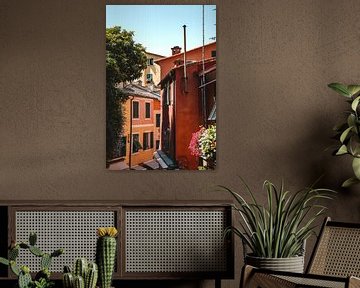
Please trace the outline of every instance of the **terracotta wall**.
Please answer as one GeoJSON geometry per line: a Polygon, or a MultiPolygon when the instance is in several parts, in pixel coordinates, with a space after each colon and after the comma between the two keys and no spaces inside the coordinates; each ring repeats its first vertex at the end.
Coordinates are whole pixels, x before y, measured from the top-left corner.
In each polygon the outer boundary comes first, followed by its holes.
{"type": "MultiPolygon", "coordinates": [[[[266,200],[260,186],[265,178],[279,183],[282,178],[290,189],[296,189],[310,183],[325,172],[321,185],[337,189],[352,170],[346,157],[334,159],[325,148],[331,144],[332,126],[341,120],[346,105],[341,97],[334,94],[325,86],[332,81],[360,83],[360,22],[356,20],[360,12],[360,1],[310,0],[299,1],[279,0],[236,0],[218,1],[217,13],[218,25],[217,51],[218,71],[218,169],[213,172],[169,171],[141,173],[129,172],[107,171],[104,166],[105,160],[105,1],[25,0],[0,0],[0,198],[4,200],[13,199],[105,199],[139,199],[190,200],[225,199],[228,195],[212,190],[211,185],[219,183],[239,188],[238,174],[244,177],[260,198],[266,200]]],[[[360,221],[360,186],[346,191],[339,189],[338,198],[327,213],[337,220],[360,221]]],[[[223,287],[238,287],[239,272],[235,281],[225,281],[223,287]]],[[[213,287],[213,281],[206,281],[203,285],[193,284],[197,287],[213,287]]],[[[238,248],[236,270],[240,271],[241,255],[238,248]]],[[[170,3],[158,0],[148,1],[142,0],[137,3],[170,3]]],[[[193,3],[193,0],[182,0],[178,3],[193,3]]],[[[122,3],[114,0],[108,3],[122,3]]]]}
{"type": "Polygon", "coordinates": [[[175,69],[176,92],[175,93],[176,97],[175,104],[175,122],[176,120],[175,129],[175,147],[176,151],[175,153],[176,161],[178,161],[180,167],[184,167],[187,169],[196,170],[199,165],[198,157],[193,156],[188,148],[191,140],[192,134],[198,131],[203,123],[202,121],[201,94],[199,87],[200,83],[199,76],[199,71],[201,71],[200,64],[195,63],[187,66],[187,75],[188,79],[187,86],[187,92],[184,91],[185,84],[184,79],[184,71],[182,66],[175,69]]]}
{"type": "MultiPolygon", "coordinates": [[[[183,53],[179,53],[166,58],[158,62],[161,68],[161,79],[163,79],[174,66],[174,61],[179,60],[183,61],[184,54],[183,53]]],[[[187,61],[200,61],[202,58],[202,47],[193,49],[187,51],[186,56],[187,61]]],[[[208,59],[212,57],[212,51],[216,51],[216,42],[212,42],[212,43],[205,45],[204,54],[204,59],[208,59]]],[[[182,52],[184,52],[183,50],[182,48],[182,52]]]]}

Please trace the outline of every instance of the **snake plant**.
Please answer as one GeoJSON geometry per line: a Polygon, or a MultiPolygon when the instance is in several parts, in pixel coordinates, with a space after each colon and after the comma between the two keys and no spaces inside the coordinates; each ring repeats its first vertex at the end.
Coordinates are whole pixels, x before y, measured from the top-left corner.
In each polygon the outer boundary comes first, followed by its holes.
{"type": "Polygon", "coordinates": [[[312,235],[316,226],[316,219],[323,214],[326,209],[324,205],[319,205],[318,200],[331,199],[334,191],[327,189],[323,189],[305,188],[294,193],[285,190],[282,182],[280,189],[268,180],[264,181],[264,186],[267,196],[267,201],[266,205],[261,205],[255,198],[254,194],[246,183],[242,180],[246,191],[252,201],[246,201],[245,198],[238,193],[224,186],[219,186],[231,194],[235,200],[233,207],[240,215],[239,227],[232,226],[226,229],[225,234],[232,232],[241,238],[244,244],[248,246],[252,253],[252,256],[270,258],[285,258],[297,256],[302,254],[304,241],[312,235]]]}

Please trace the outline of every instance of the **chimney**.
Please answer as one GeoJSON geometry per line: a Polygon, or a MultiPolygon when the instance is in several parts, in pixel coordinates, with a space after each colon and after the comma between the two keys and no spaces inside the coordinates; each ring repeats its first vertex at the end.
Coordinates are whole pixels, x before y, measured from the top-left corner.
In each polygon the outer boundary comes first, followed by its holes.
{"type": "Polygon", "coordinates": [[[173,55],[181,53],[181,47],[177,46],[175,46],[171,48],[172,52],[172,56],[173,55]]]}

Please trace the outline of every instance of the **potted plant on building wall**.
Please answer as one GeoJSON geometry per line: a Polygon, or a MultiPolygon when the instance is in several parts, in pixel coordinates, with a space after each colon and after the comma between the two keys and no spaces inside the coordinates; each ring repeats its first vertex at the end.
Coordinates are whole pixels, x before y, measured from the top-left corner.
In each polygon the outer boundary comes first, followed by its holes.
{"type": "Polygon", "coordinates": [[[216,165],[216,125],[210,125],[206,128],[201,126],[199,130],[193,133],[192,132],[192,137],[188,148],[190,151],[191,155],[198,157],[201,161],[201,165],[197,166],[199,170],[203,170],[214,169],[216,165]]]}
{"type": "Polygon", "coordinates": [[[360,96],[360,85],[346,85],[339,83],[332,83],[327,86],[339,94],[345,97],[347,102],[350,104],[350,109],[346,113],[347,117],[345,122],[338,125],[334,127],[334,131],[336,131],[336,137],[339,141],[339,144],[333,154],[337,156],[348,155],[352,156],[352,168],[355,175],[343,182],[342,187],[348,187],[354,184],[360,183],[360,110],[359,106],[360,96]]]}
{"type": "Polygon", "coordinates": [[[252,201],[247,201],[238,193],[224,186],[220,186],[232,195],[235,199],[234,210],[240,215],[239,227],[232,226],[225,230],[226,234],[230,232],[241,238],[244,246],[244,259],[246,264],[265,269],[303,273],[304,267],[304,249],[306,240],[315,233],[316,221],[323,214],[327,207],[319,204],[319,200],[330,199],[334,191],[327,189],[315,189],[311,187],[302,189],[295,193],[285,190],[283,184],[278,189],[274,184],[267,180],[263,183],[267,196],[267,201],[266,205],[260,204],[246,183],[242,180],[246,190],[252,201]]]}

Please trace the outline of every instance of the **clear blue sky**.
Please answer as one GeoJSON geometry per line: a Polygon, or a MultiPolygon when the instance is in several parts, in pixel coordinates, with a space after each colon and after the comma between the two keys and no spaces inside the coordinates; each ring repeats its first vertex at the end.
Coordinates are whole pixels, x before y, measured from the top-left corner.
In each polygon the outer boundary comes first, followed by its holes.
{"type": "MultiPolygon", "coordinates": [[[[187,25],[187,50],[201,46],[203,41],[202,32],[202,5],[106,5],[106,27],[120,26],[129,31],[134,31],[135,35],[134,37],[136,42],[140,43],[145,47],[147,51],[165,56],[171,55],[171,47],[178,45],[183,48],[183,25],[187,25]]],[[[209,37],[216,37],[216,5],[204,5],[205,9],[205,44],[214,41],[209,37]]]]}

